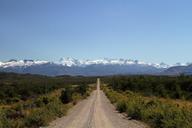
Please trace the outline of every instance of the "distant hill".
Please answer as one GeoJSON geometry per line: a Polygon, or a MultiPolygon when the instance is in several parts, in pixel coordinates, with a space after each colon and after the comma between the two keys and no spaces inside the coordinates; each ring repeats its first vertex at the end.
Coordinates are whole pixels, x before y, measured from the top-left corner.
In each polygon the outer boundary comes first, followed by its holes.
{"type": "Polygon", "coordinates": [[[164,71],[163,72],[162,74],[169,75],[178,75],[183,74],[188,75],[192,75],[192,65],[187,65],[189,66],[179,66],[171,67],[164,71]]]}
{"type": "MultiPolygon", "coordinates": [[[[167,75],[177,75],[182,73],[191,74],[192,70],[192,66],[191,65],[187,66],[178,66],[172,67],[164,63],[157,64],[151,63],[147,63],[140,61],[136,60],[122,59],[108,59],[108,58],[96,60],[79,60],[71,58],[62,58],[57,62],[42,61],[28,60],[15,60],[13,59],[9,61],[5,62],[0,62],[0,71],[3,72],[27,73],[34,74],[46,75],[50,76],[67,75],[78,76],[76,75],[91,76],[96,76],[115,75],[119,74],[126,75],[138,75],[143,74],[156,75],[160,74],[167,75]]],[[[179,65],[181,64],[176,64],[179,65]]]]}

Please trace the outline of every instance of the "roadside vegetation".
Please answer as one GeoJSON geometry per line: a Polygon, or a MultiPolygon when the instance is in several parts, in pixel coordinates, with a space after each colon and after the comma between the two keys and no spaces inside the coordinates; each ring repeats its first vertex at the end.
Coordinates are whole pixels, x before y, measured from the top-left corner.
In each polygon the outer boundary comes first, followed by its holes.
{"type": "Polygon", "coordinates": [[[189,101],[192,100],[192,76],[179,76],[175,77],[171,76],[172,77],[166,76],[116,76],[112,77],[104,78],[105,82],[109,83],[110,86],[115,90],[120,91],[124,91],[129,90],[140,94],[146,96],[154,96],[166,98],[176,99],[189,100],[189,101]]]}
{"type": "Polygon", "coordinates": [[[68,109],[74,105],[80,100],[85,98],[89,95],[92,90],[93,89],[87,85],[94,82],[95,82],[95,78],[73,77],[66,76],[56,77],[49,77],[33,75],[24,75],[12,74],[2,73],[0,76],[0,91],[1,95],[0,99],[1,103],[0,108],[0,128],[37,128],[41,126],[46,126],[53,120],[66,114],[68,109]]]}
{"type": "Polygon", "coordinates": [[[192,128],[192,108],[191,95],[192,77],[188,76],[171,77],[147,76],[133,76],[129,77],[125,76],[118,76],[120,77],[115,77],[108,79],[109,85],[106,87],[104,87],[104,91],[110,100],[116,107],[118,111],[122,113],[126,113],[129,118],[133,119],[140,120],[147,123],[154,128],[192,128]]]}
{"type": "Polygon", "coordinates": [[[157,98],[146,98],[138,94],[134,93],[130,91],[122,92],[118,92],[111,89],[105,88],[104,90],[107,96],[110,100],[116,107],[118,111],[122,113],[126,113],[131,119],[140,120],[145,122],[148,123],[151,127],[156,128],[191,128],[192,126],[192,107],[182,107],[176,104],[163,101],[162,101],[157,98]]]}

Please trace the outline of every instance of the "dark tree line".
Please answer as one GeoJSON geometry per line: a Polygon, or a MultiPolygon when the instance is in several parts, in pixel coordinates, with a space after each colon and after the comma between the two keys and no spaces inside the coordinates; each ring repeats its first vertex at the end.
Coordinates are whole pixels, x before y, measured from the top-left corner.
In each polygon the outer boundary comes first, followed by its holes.
{"type": "Polygon", "coordinates": [[[180,76],[176,77],[162,76],[116,76],[112,77],[109,77],[107,80],[105,79],[114,90],[124,91],[129,90],[140,93],[146,96],[156,96],[169,98],[180,99],[192,100],[192,77],[190,76],[180,76]]]}

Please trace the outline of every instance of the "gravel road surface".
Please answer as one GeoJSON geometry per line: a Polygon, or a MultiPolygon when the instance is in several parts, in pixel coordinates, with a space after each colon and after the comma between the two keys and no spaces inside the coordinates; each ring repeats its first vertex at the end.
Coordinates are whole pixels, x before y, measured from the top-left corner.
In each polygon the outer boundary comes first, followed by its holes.
{"type": "Polygon", "coordinates": [[[116,111],[115,108],[110,102],[105,95],[101,89],[100,91],[100,79],[97,79],[97,90],[93,91],[93,92],[90,97],[82,101],[72,108],[68,114],[64,117],[58,119],[52,122],[48,128],[146,128],[148,127],[144,124],[138,121],[133,120],[129,120],[124,116],[116,111]]]}

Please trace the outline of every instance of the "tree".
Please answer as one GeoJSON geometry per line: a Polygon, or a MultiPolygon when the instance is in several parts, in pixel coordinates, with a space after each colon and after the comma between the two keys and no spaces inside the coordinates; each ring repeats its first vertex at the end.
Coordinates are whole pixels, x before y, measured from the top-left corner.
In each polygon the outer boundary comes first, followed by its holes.
{"type": "Polygon", "coordinates": [[[77,90],[82,96],[86,94],[87,90],[87,85],[80,85],[77,89],[77,90]]]}
{"type": "Polygon", "coordinates": [[[61,92],[60,100],[61,100],[63,104],[66,104],[72,101],[72,89],[71,88],[67,88],[61,92]]]}

